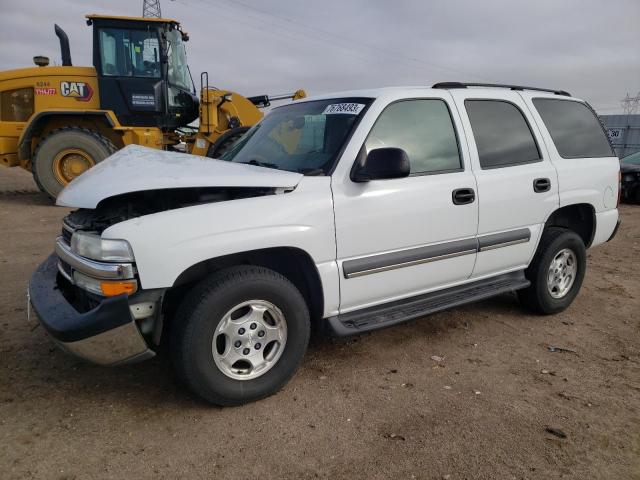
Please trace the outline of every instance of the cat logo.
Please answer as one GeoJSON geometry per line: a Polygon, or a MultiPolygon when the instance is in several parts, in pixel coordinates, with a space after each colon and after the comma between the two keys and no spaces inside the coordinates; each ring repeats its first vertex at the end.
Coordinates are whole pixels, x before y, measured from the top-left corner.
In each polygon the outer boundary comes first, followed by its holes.
{"type": "Polygon", "coordinates": [[[92,98],[93,92],[92,88],[84,82],[72,82],[62,81],[60,84],[60,89],[62,96],[75,98],[78,101],[88,102],[92,98]]]}

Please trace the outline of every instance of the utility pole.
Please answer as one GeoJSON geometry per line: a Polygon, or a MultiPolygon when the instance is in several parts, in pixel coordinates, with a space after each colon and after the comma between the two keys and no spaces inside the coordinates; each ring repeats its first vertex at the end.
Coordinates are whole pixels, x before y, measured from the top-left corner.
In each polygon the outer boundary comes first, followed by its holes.
{"type": "Polygon", "coordinates": [[[143,0],[143,12],[142,17],[150,17],[161,18],[161,13],[160,0],[143,0]]]}

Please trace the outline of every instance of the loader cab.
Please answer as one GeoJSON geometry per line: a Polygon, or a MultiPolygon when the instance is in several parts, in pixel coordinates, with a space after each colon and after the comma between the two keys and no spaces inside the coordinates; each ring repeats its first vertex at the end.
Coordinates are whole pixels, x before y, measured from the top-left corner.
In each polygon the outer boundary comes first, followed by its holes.
{"type": "Polygon", "coordinates": [[[121,124],[128,126],[147,126],[170,130],[187,125],[198,117],[198,101],[186,58],[184,43],[188,38],[182,31],[178,22],[169,19],[120,17],[89,15],[86,22],[93,27],[93,63],[97,72],[101,109],[113,110],[121,124]]]}

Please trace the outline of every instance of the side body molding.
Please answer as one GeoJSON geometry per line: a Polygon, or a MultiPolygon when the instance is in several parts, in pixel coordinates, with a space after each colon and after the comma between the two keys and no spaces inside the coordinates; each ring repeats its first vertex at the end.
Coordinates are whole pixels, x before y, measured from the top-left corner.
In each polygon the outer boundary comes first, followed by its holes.
{"type": "Polygon", "coordinates": [[[393,252],[363,257],[344,261],[342,266],[344,277],[348,279],[404,267],[456,257],[509,246],[529,242],[531,238],[531,232],[529,228],[522,228],[514,230],[432,245],[412,248],[393,252]]]}

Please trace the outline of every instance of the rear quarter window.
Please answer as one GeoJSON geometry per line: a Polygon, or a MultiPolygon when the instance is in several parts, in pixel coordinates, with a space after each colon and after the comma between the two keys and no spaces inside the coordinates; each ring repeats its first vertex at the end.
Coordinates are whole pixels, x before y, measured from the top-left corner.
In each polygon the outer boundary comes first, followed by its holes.
{"type": "Polygon", "coordinates": [[[615,156],[604,131],[594,112],[582,102],[542,98],[537,98],[532,101],[551,136],[560,156],[564,158],[577,158],[608,157],[615,156]]]}

